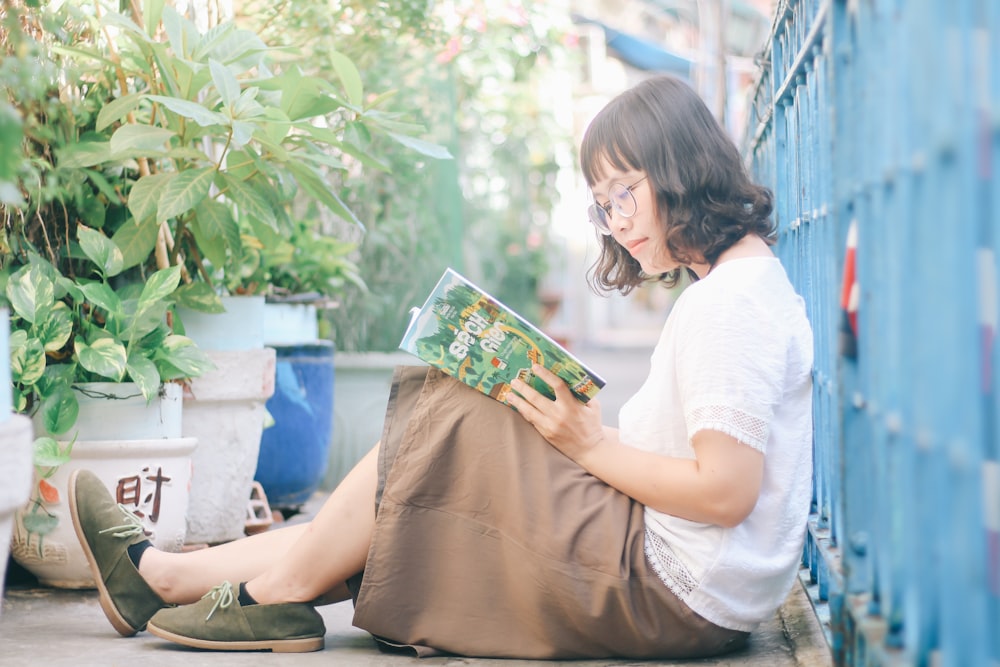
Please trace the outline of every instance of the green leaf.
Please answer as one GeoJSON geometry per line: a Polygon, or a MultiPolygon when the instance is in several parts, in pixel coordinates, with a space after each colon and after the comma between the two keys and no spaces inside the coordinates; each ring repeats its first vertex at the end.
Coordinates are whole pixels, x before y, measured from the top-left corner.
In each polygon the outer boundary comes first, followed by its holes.
{"type": "Polygon", "coordinates": [[[334,156],[321,153],[311,153],[299,152],[295,154],[299,159],[306,160],[312,163],[337,170],[346,170],[346,166],[341,160],[334,156]]]}
{"type": "MultiPolygon", "coordinates": [[[[68,384],[61,384],[56,387],[55,391],[44,399],[41,405],[40,410],[44,427],[49,433],[57,435],[67,432],[76,422],[79,411],[79,403],[75,394],[68,384]]],[[[61,463],[50,463],[46,465],[61,465],[61,463]]],[[[38,458],[36,449],[36,466],[38,458]]]]}
{"type": "Polygon", "coordinates": [[[119,194],[109,182],[107,178],[99,171],[95,169],[86,169],[86,176],[94,185],[103,196],[109,201],[118,203],[119,199],[119,194]]]}
{"type": "Polygon", "coordinates": [[[149,310],[151,306],[166,299],[179,285],[181,270],[179,266],[171,266],[171,267],[157,271],[146,282],[139,297],[138,312],[143,312],[149,310]]]}
{"type": "Polygon", "coordinates": [[[71,360],[67,362],[47,365],[43,378],[37,384],[40,394],[47,396],[58,391],[59,385],[70,386],[76,376],[77,364],[71,360]]]}
{"type": "Polygon", "coordinates": [[[113,277],[122,271],[124,267],[124,259],[120,249],[116,246],[112,240],[100,232],[89,228],[83,225],[78,225],[78,238],[81,248],[86,256],[97,265],[102,274],[107,278],[113,277]]]}
{"type": "Polygon", "coordinates": [[[40,467],[57,467],[65,464],[70,461],[70,457],[72,445],[68,445],[65,449],[60,447],[59,443],[54,439],[50,437],[39,437],[33,443],[33,465],[40,467]]]}
{"type": "Polygon", "coordinates": [[[95,127],[96,131],[100,132],[114,122],[119,120],[137,108],[144,97],[138,93],[132,93],[115,99],[103,106],[98,114],[95,127]]]}
{"type": "Polygon", "coordinates": [[[146,175],[135,182],[130,191],[128,199],[128,207],[132,214],[137,225],[144,221],[155,218],[160,195],[171,180],[177,176],[176,172],[146,175]]]}
{"type": "Polygon", "coordinates": [[[96,62],[112,68],[117,65],[102,53],[99,48],[89,49],[55,44],[49,47],[55,54],[66,56],[71,58],[96,62]]]}
{"type": "Polygon", "coordinates": [[[287,166],[303,189],[311,196],[326,206],[334,213],[347,221],[355,223],[364,231],[364,225],[312,168],[307,165],[296,162],[289,162],[287,166]]]}
{"type": "Polygon", "coordinates": [[[17,315],[30,323],[34,323],[39,315],[49,311],[55,303],[54,285],[42,266],[33,263],[21,268],[10,277],[5,290],[7,298],[17,315]]]}
{"type": "Polygon", "coordinates": [[[196,215],[191,225],[198,246],[202,253],[214,266],[219,267],[224,266],[226,259],[226,247],[232,248],[233,252],[238,254],[241,248],[240,229],[227,206],[207,199],[196,208],[196,215]]]}
{"type": "Polygon", "coordinates": [[[189,20],[185,18],[170,5],[166,5],[163,10],[162,17],[163,26],[168,36],[168,40],[177,56],[188,58],[199,45],[200,39],[196,26],[189,20]]]}
{"type": "Polygon", "coordinates": [[[145,0],[143,7],[143,16],[145,23],[144,27],[147,35],[150,37],[155,37],[160,22],[163,15],[165,0],[145,0]]]}
{"type": "MultiPolygon", "coordinates": [[[[281,109],[269,106],[264,108],[264,115],[267,122],[262,124],[264,133],[268,138],[269,143],[280,145],[291,129],[292,124],[289,118],[281,109]]],[[[313,126],[307,122],[302,125],[306,129],[313,126]]]]}
{"type": "Polygon", "coordinates": [[[203,282],[193,282],[177,288],[172,295],[177,304],[198,311],[208,313],[223,313],[225,309],[220,298],[208,284],[203,282]]]}
{"type": "Polygon", "coordinates": [[[366,110],[370,110],[375,109],[385,103],[390,99],[397,96],[399,92],[398,88],[393,90],[388,90],[380,93],[366,105],[366,110]]]}
{"type": "Polygon", "coordinates": [[[316,127],[305,123],[301,128],[314,138],[317,142],[337,148],[362,162],[365,166],[377,169],[384,172],[389,172],[390,168],[388,164],[369,154],[357,146],[349,142],[342,141],[336,133],[327,128],[316,127]]]}
{"type": "Polygon", "coordinates": [[[80,285],[80,288],[88,301],[111,313],[118,313],[121,309],[121,301],[110,286],[102,282],[94,282],[80,285]]]}
{"type": "Polygon", "coordinates": [[[233,73],[225,66],[214,59],[209,59],[209,67],[213,83],[218,91],[224,105],[231,108],[240,96],[240,85],[233,73]]]}
{"type": "Polygon", "coordinates": [[[81,141],[69,144],[56,150],[57,166],[68,168],[90,167],[111,160],[110,142],[81,141]]]}
{"type": "Polygon", "coordinates": [[[453,157],[446,147],[437,144],[413,137],[392,132],[386,132],[390,137],[399,143],[424,155],[437,159],[452,159],[453,157]]]}
{"type": "Polygon", "coordinates": [[[372,135],[367,125],[363,122],[355,120],[347,122],[344,129],[344,136],[347,141],[355,145],[362,146],[370,144],[372,140],[372,135]]]}
{"type": "Polygon", "coordinates": [[[215,365],[204,351],[198,348],[189,337],[177,335],[170,335],[156,353],[156,361],[164,381],[175,379],[187,379],[197,377],[215,368],[215,365]]]}
{"type": "Polygon", "coordinates": [[[10,354],[10,364],[11,378],[14,383],[26,386],[36,383],[42,376],[45,370],[46,364],[45,352],[41,341],[36,338],[29,338],[23,346],[12,347],[10,354]]]}
{"type": "Polygon", "coordinates": [[[241,93],[239,97],[231,107],[232,113],[232,118],[237,119],[248,120],[258,118],[266,115],[265,108],[255,100],[259,92],[259,88],[255,87],[249,87],[241,93]]]}
{"type": "Polygon", "coordinates": [[[75,202],[79,217],[85,225],[97,229],[101,229],[104,225],[107,211],[103,202],[96,196],[89,192],[78,194],[75,198],[75,202]]]}
{"type": "Polygon", "coordinates": [[[15,329],[10,332],[8,342],[8,346],[11,351],[17,348],[25,345],[28,339],[27,331],[20,329],[15,329]]]}
{"type": "Polygon", "coordinates": [[[250,218],[250,227],[255,236],[265,248],[275,247],[284,241],[284,236],[272,227],[259,222],[250,218]]]}
{"type": "Polygon", "coordinates": [[[221,234],[211,238],[204,236],[204,228],[200,220],[195,219],[190,226],[199,250],[203,258],[215,268],[220,268],[225,266],[227,258],[226,250],[227,246],[225,238],[221,234]]]}
{"type": "Polygon", "coordinates": [[[156,95],[146,95],[147,98],[160,104],[176,114],[193,121],[202,127],[223,126],[228,125],[228,119],[222,114],[211,110],[200,104],[178,98],[156,95]]]}
{"type": "MultiPolygon", "coordinates": [[[[408,135],[414,135],[425,131],[426,129],[422,124],[402,121],[396,119],[403,117],[401,113],[396,112],[388,113],[378,110],[370,110],[363,115],[365,122],[378,126],[378,128],[386,131],[395,132],[408,135]]],[[[354,122],[361,124],[358,120],[354,122]]]]}
{"type": "Polygon", "coordinates": [[[148,401],[157,393],[161,382],[159,372],[152,361],[141,354],[134,352],[129,354],[126,368],[128,376],[138,385],[145,399],[148,401]]]}
{"type": "Polygon", "coordinates": [[[225,196],[235,204],[242,214],[253,217],[272,225],[276,225],[277,221],[274,210],[270,203],[260,195],[256,189],[249,187],[246,183],[235,178],[223,171],[222,176],[226,191],[225,196]]]}
{"type": "Polygon", "coordinates": [[[231,127],[233,134],[232,142],[235,147],[241,148],[247,144],[251,139],[256,128],[252,123],[246,121],[234,120],[231,127]]]}
{"type": "Polygon", "coordinates": [[[78,336],[74,342],[75,351],[80,364],[87,370],[100,376],[119,383],[124,376],[127,357],[125,348],[122,344],[111,338],[101,338],[94,341],[93,345],[89,345],[78,336]]]}
{"type": "Polygon", "coordinates": [[[262,55],[268,51],[267,45],[254,33],[248,30],[236,29],[230,22],[208,30],[204,36],[198,48],[193,51],[192,59],[204,63],[205,55],[209,56],[228,66],[235,66],[244,71],[260,68],[266,71],[262,64],[262,55]],[[226,30],[227,25],[232,29],[226,30]]]}
{"type": "Polygon", "coordinates": [[[122,252],[123,260],[123,269],[131,268],[145,261],[153,252],[156,243],[160,223],[151,217],[137,224],[124,223],[115,233],[112,239],[122,252]]]}
{"type": "MultiPolygon", "coordinates": [[[[280,107],[290,120],[296,120],[325,115],[343,106],[339,101],[323,92],[323,82],[316,77],[304,76],[299,70],[291,69],[269,81],[270,85],[277,84],[282,92],[280,107]]],[[[265,87],[264,83],[260,83],[261,87],[265,87]]]]}
{"type": "Polygon", "coordinates": [[[160,154],[167,149],[166,143],[175,135],[173,131],[163,128],[141,124],[125,124],[116,130],[110,140],[111,155],[112,159],[141,156],[152,154],[160,154]]]}
{"type": "Polygon", "coordinates": [[[157,212],[157,221],[163,221],[184,213],[195,207],[207,197],[216,173],[215,169],[210,167],[199,169],[192,169],[181,172],[167,184],[160,197],[157,212]]]}
{"type": "Polygon", "coordinates": [[[360,106],[363,102],[363,86],[361,76],[353,61],[345,55],[335,50],[330,50],[328,53],[330,60],[347,94],[347,98],[354,106],[360,106]]]}
{"type": "Polygon", "coordinates": [[[211,159],[204,151],[192,146],[176,146],[167,151],[165,157],[176,160],[180,160],[201,163],[206,163],[211,162],[211,159]]]}
{"type": "MultiPolygon", "coordinates": [[[[227,39],[236,28],[235,24],[229,21],[211,27],[205,34],[201,42],[198,46],[192,53],[192,60],[199,62],[204,62],[205,57],[211,53],[212,49],[216,47],[227,39]]],[[[219,60],[218,56],[213,56],[214,60],[219,60]]]]}
{"type": "Polygon", "coordinates": [[[42,344],[45,351],[52,352],[62,349],[72,334],[73,322],[72,313],[64,303],[57,301],[46,319],[36,325],[37,335],[42,344]]]}
{"type": "Polygon", "coordinates": [[[196,209],[196,218],[204,237],[210,239],[221,237],[225,240],[231,238],[232,233],[239,234],[238,226],[233,218],[229,208],[220,202],[205,200],[196,209]]]}

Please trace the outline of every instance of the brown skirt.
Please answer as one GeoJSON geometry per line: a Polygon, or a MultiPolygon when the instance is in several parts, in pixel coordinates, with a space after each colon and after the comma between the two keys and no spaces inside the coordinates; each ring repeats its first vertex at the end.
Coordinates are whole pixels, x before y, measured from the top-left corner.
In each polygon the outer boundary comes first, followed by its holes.
{"type": "Polygon", "coordinates": [[[376,526],[364,572],[349,583],[355,598],[354,624],[374,635],[383,645],[405,647],[420,655],[448,653],[470,656],[534,659],[574,658],[688,658],[721,654],[743,646],[748,634],[717,627],[687,608],[659,579],[645,558],[643,506],[581,469],[552,446],[510,408],[441,373],[422,367],[400,367],[395,372],[380,450],[376,526]]]}

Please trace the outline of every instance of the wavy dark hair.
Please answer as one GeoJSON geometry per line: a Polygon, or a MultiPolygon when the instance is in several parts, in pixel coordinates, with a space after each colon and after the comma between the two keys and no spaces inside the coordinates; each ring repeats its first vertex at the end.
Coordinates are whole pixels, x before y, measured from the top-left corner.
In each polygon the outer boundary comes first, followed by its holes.
{"type": "MultiPolygon", "coordinates": [[[[654,193],[658,214],[665,231],[666,246],[673,259],[682,264],[699,263],[714,265],[721,254],[750,232],[773,244],[775,233],[770,217],[773,207],[772,191],[751,181],[737,148],[694,90],[686,82],[666,74],[647,79],[613,99],[591,122],[581,144],[581,166],[589,188],[603,178],[602,166],[608,164],[623,171],[635,170],[644,172],[654,193]]],[[[600,236],[601,253],[587,275],[592,286],[600,292],[619,291],[625,295],[644,282],[652,280],[674,286],[681,276],[680,269],[656,276],[645,275],[636,260],[610,236],[600,236]]]]}

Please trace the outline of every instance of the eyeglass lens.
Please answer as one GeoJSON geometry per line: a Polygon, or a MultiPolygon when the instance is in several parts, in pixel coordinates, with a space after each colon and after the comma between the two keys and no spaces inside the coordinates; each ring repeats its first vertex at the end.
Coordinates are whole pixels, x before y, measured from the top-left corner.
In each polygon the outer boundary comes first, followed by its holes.
{"type": "MultiPolygon", "coordinates": [[[[637,203],[630,189],[622,184],[614,183],[609,190],[609,205],[621,216],[627,218],[635,214],[637,207],[637,203]]],[[[588,216],[591,222],[605,235],[610,234],[610,221],[607,210],[602,206],[596,203],[588,207],[588,216]]]]}

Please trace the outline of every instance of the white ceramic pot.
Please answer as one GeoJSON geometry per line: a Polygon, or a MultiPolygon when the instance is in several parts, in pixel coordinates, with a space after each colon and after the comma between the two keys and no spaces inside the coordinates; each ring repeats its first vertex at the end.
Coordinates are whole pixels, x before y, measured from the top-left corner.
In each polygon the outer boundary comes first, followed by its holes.
{"type": "Polygon", "coordinates": [[[334,358],[335,373],[334,394],[334,419],[332,440],[327,469],[321,487],[331,491],[376,443],[380,439],[394,370],[397,365],[424,365],[421,360],[405,352],[388,353],[338,353],[334,358]]]}
{"type": "Polygon", "coordinates": [[[313,343],[319,339],[319,333],[317,309],[316,304],[300,303],[266,303],[264,312],[263,335],[265,345],[276,346],[286,346],[313,343]]]}
{"type": "Polygon", "coordinates": [[[152,543],[161,550],[179,551],[185,543],[186,517],[191,477],[191,455],[196,445],[195,438],[158,438],[130,441],[118,440],[77,441],[73,447],[71,460],[46,481],[53,487],[57,496],[42,500],[36,483],[28,503],[18,510],[11,549],[15,561],[36,576],[42,584],[66,588],[93,588],[94,583],[82,549],[73,528],[69,510],[67,485],[69,477],[75,469],[89,469],[102,480],[119,503],[142,515],[142,521],[152,543]],[[50,532],[42,535],[29,529],[45,517],[53,526],[50,532]]]}
{"type": "Polygon", "coordinates": [[[2,594],[6,573],[11,536],[13,531],[16,511],[28,500],[32,479],[33,438],[31,421],[26,416],[16,415],[6,417],[0,424],[0,594],[2,594]]]}
{"type": "Polygon", "coordinates": [[[265,301],[265,296],[247,295],[245,296],[222,296],[221,300],[225,309],[224,313],[206,313],[181,307],[177,309],[187,335],[203,350],[234,350],[261,349],[264,344],[263,328],[265,301]]]}
{"type": "MultiPolygon", "coordinates": [[[[69,432],[55,437],[64,439],[89,440],[124,440],[154,438],[178,438],[182,436],[182,404],[183,386],[173,382],[163,384],[158,396],[148,403],[135,383],[92,382],[72,386],[81,408],[76,422],[69,432]]],[[[48,435],[40,416],[36,414],[33,419],[36,435],[48,435]]]]}
{"type": "Polygon", "coordinates": [[[252,486],[266,413],[265,404],[275,391],[275,349],[269,348],[256,350],[236,351],[206,351],[217,368],[191,381],[184,397],[184,435],[198,438],[199,445],[192,456],[193,470],[190,505],[187,520],[187,543],[218,544],[243,537],[252,486]]]}

